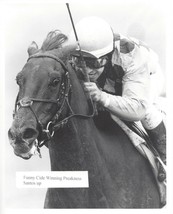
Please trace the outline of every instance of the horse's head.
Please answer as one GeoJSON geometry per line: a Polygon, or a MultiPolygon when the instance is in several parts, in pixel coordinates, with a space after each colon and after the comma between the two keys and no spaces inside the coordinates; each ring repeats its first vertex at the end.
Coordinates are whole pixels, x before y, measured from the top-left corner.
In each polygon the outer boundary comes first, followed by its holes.
{"type": "Polygon", "coordinates": [[[8,133],[11,145],[13,146],[15,154],[25,159],[28,159],[37,151],[38,141],[41,141],[43,137],[49,129],[50,121],[52,121],[58,110],[62,104],[65,94],[68,93],[69,86],[68,83],[68,73],[65,64],[62,62],[66,60],[62,57],[66,57],[72,47],[63,47],[64,43],[68,39],[65,35],[61,33],[55,35],[55,31],[48,34],[48,35],[40,50],[34,41],[28,49],[29,57],[27,62],[21,72],[18,73],[16,79],[17,83],[19,86],[19,92],[16,101],[14,115],[14,119],[11,127],[8,133]]]}

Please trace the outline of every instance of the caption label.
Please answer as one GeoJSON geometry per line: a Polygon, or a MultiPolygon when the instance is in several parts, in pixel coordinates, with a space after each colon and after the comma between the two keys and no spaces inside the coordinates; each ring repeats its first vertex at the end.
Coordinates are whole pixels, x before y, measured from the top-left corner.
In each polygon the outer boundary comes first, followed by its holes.
{"type": "Polygon", "coordinates": [[[23,171],[21,172],[16,172],[16,184],[17,188],[87,188],[89,187],[88,176],[88,171],[40,171],[23,171]]]}

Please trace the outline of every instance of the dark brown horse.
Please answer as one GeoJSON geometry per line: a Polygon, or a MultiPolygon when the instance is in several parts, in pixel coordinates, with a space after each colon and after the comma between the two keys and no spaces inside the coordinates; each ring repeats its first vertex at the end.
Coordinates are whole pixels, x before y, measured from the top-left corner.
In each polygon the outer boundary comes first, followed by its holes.
{"type": "Polygon", "coordinates": [[[51,171],[88,171],[89,179],[89,188],[49,188],[46,195],[45,204],[45,208],[160,208],[160,203],[159,194],[155,180],[147,161],[139,154],[121,128],[113,122],[109,115],[106,111],[99,112],[97,116],[92,117],[93,110],[91,103],[85,94],[81,82],[68,62],[68,54],[72,48],[67,45],[68,41],[67,37],[61,33],[55,34],[51,31],[39,50],[34,42],[28,50],[29,54],[29,58],[23,69],[17,76],[17,82],[19,86],[19,93],[16,100],[14,119],[13,123],[8,133],[11,144],[14,148],[15,154],[25,159],[29,159],[32,155],[34,150],[41,146],[40,143],[46,139],[48,148],[50,153],[51,167],[51,171]]]}

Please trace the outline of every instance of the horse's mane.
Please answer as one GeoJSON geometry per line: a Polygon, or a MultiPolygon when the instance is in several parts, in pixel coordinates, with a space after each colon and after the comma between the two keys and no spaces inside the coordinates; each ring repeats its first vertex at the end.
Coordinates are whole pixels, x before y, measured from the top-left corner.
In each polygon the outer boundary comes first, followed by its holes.
{"type": "Polygon", "coordinates": [[[41,50],[44,51],[48,51],[60,48],[62,47],[62,44],[69,38],[64,34],[60,32],[62,31],[58,30],[53,31],[49,32],[47,36],[42,45],[41,50]]]}

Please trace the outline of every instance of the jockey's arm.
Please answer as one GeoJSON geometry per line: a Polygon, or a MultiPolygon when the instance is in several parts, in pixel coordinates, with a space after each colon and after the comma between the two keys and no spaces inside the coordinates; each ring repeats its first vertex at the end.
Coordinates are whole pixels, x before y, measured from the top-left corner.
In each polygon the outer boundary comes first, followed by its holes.
{"type": "Polygon", "coordinates": [[[139,121],[144,117],[146,110],[146,108],[145,103],[137,99],[128,97],[122,97],[109,94],[102,92],[102,94],[100,102],[111,114],[115,115],[124,120],[129,121],[139,121]]]}
{"type": "Polygon", "coordinates": [[[111,113],[124,120],[131,121],[140,121],[145,115],[147,107],[149,96],[148,97],[149,91],[149,75],[147,71],[146,72],[145,67],[143,69],[137,70],[130,74],[126,75],[123,77],[123,81],[122,96],[118,96],[110,94],[107,93],[98,89],[96,84],[94,83],[88,82],[90,83],[85,83],[85,86],[87,86],[87,90],[95,101],[99,103],[104,107],[111,113]]]}
{"type": "Polygon", "coordinates": [[[143,47],[139,47],[135,45],[134,49],[130,53],[126,54],[120,53],[120,64],[125,72],[122,81],[122,96],[116,96],[103,92],[100,101],[104,107],[108,110],[113,114],[114,114],[122,119],[130,121],[138,121],[142,119],[145,115],[147,107],[148,101],[149,103],[150,73],[148,63],[148,56],[149,52],[143,47]]]}

